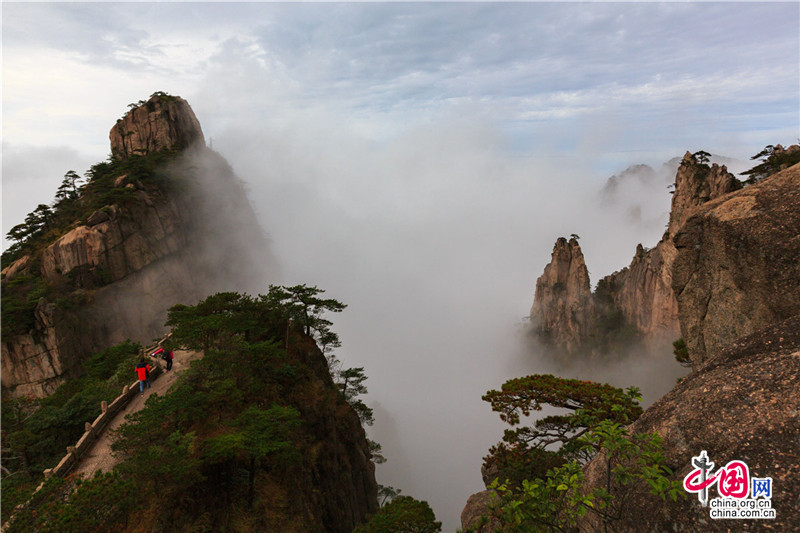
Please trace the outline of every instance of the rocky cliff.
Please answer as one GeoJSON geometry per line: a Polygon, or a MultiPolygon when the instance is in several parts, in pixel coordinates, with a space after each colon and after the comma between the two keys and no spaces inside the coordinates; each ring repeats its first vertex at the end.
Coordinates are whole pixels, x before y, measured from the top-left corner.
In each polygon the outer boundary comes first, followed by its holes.
{"type": "Polygon", "coordinates": [[[709,202],[691,213],[674,237],[677,254],[675,261],[673,287],[677,296],[682,334],[686,342],[693,366],[697,367],[709,356],[738,338],[755,332],[771,324],[800,313],[800,165],[796,165],[751,186],[709,202]]]}
{"type": "MultiPolygon", "coordinates": [[[[682,181],[690,191],[721,195],[702,203],[679,200],[668,234],[674,231],[673,285],[683,337],[689,349],[694,371],[650,407],[628,429],[629,433],[657,433],[663,440],[663,454],[672,481],[680,482],[693,470],[692,459],[705,450],[716,471],[732,461],[746,462],[750,478],[771,478],[770,506],[777,513],[774,519],[744,520],[711,519],[709,507],[703,507],[694,493],[674,501],[653,496],[645,485],[608,486],[604,456],[597,456],[584,467],[585,490],[608,489],[615,498],[625,502],[612,524],[600,524],[591,512],[579,524],[581,532],[608,530],[629,533],[644,531],[795,531],[800,520],[800,439],[800,395],[800,225],[800,164],[795,165],[740,191],[721,169],[707,168],[705,176],[712,176],[723,187],[695,182],[692,168],[682,168],[682,181]]],[[[481,514],[488,514],[488,491],[471,499],[464,516],[464,526],[481,514]]],[[[711,487],[709,499],[720,495],[716,485],[711,487]]],[[[483,530],[500,531],[499,525],[483,530]]]]}
{"type": "Polygon", "coordinates": [[[660,242],[650,250],[639,244],[629,266],[600,280],[595,293],[590,293],[588,276],[575,269],[571,271],[567,267],[572,256],[579,256],[585,273],[586,268],[577,242],[565,248],[566,242],[557,241],[551,262],[537,282],[531,316],[537,336],[554,349],[567,352],[606,353],[635,340],[642,340],[650,346],[662,345],[679,338],[678,306],[673,289],[673,264],[677,255],[673,239],[678,230],[699,207],[711,200],[739,188],[741,183],[723,166],[703,164],[687,151],[677,170],[669,225],[660,242]],[[568,293],[561,288],[581,286],[580,305],[576,304],[576,292],[568,293]]]}
{"type": "Polygon", "coordinates": [[[73,207],[78,217],[49,232],[52,237],[29,247],[24,255],[3,270],[3,321],[21,325],[10,332],[5,329],[2,341],[2,382],[4,390],[16,396],[42,397],[51,394],[64,379],[79,372],[81,358],[127,338],[147,342],[162,333],[167,308],[177,303],[190,303],[214,290],[261,290],[266,284],[265,278],[275,264],[241,183],[222,157],[205,147],[199,123],[185,99],[158,94],[127,113],[110,132],[113,160],[92,167],[91,178],[73,207]],[[10,315],[18,306],[5,298],[7,292],[19,300],[32,302],[26,316],[10,315]]]}
{"type": "MultiPolygon", "coordinates": [[[[639,433],[658,433],[663,439],[663,454],[673,473],[670,479],[680,481],[693,469],[691,461],[704,450],[717,469],[734,460],[746,462],[751,477],[772,478],[771,508],[776,510],[776,518],[755,520],[716,520],[710,518],[708,507],[702,507],[695,494],[674,501],[653,496],[644,486],[633,492],[629,488],[612,488],[612,494],[618,495],[622,489],[628,492],[622,515],[614,525],[614,531],[635,533],[642,531],[795,531],[800,519],[800,439],[800,420],[797,415],[800,403],[800,316],[779,323],[739,340],[716,352],[694,372],[649,408],[628,430],[639,433]]],[[[603,461],[598,459],[589,463],[585,469],[587,489],[605,485],[603,461]]],[[[587,519],[581,526],[581,531],[596,531],[598,525],[587,519]]],[[[715,485],[709,491],[709,498],[718,497],[715,485]]]]}
{"type": "Polygon", "coordinates": [[[575,351],[581,348],[589,334],[590,320],[594,309],[588,272],[580,246],[575,238],[568,240],[562,237],[557,240],[551,256],[551,261],[537,280],[534,301],[531,311],[531,320],[541,339],[551,345],[562,347],[568,351],[575,351]]]}
{"type": "Polygon", "coordinates": [[[204,138],[200,124],[188,102],[182,98],[161,93],[155,93],[149,100],[140,102],[127,112],[112,128],[109,135],[112,155],[121,159],[126,159],[134,155],[142,155],[166,149],[185,149],[199,142],[203,144],[204,138]]]}

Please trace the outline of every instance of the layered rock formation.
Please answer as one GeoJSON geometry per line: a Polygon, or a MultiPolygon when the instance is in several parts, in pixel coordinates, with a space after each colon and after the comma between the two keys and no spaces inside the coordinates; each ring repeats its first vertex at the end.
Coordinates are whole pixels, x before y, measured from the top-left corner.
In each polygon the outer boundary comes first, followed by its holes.
{"type": "Polygon", "coordinates": [[[112,179],[110,198],[125,198],[93,212],[83,221],[76,221],[64,234],[45,247],[22,257],[3,271],[4,285],[22,275],[43,280],[51,297],[43,297],[36,306],[30,332],[4,336],[2,340],[2,388],[16,396],[42,397],[51,394],[64,379],[78,373],[81,358],[129,338],[146,343],[163,333],[167,308],[177,303],[191,303],[213,291],[231,290],[263,291],[268,273],[275,268],[266,241],[240,182],[223,158],[205,147],[199,123],[185,99],[157,95],[131,111],[110,132],[112,151],[121,159],[150,154],[157,149],[183,150],[155,171],[158,179],[144,184],[124,173],[112,179]]]}
{"type": "Polygon", "coordinates": [[[682,334],[686,342],[693,365],[697,367],[710,355],[738,338],[800,313],[800,165],[796,165],[756,184],[709,202],[693,212],[675,236],[676,255],[673,287],[677,296],[682,334]]]}
{"type": "Polygon", "coordinates": [[[600,280],[596,292],[590,295],[588,275],[584,275],[586,268],[577,242],[565,248],[566,242],[557,241],[551,262],[545,268],[545,273],[538,279],[531,316],[535,331],[542,340],[553,348],[568,352],[603,353],[617,348],[620,341],[629,342],[635,338],[642,340],[650,346],[656,346],[673,341],[680,336],[677,301],[673,289],[673,263],[677,254],[673,239],[678,230],[695,211],[706,202],[740,188],[739,182],[724,166],[700,164],[688,151],[678,167],[668,228],[661,240],[653,249],[646,249],[638,244],[634,257],[629,266],[600,280]],[[567,268],[572,257],[579,255],[584,272],[567,268]],[[576,300],[576,292],[569,293],[561,289],[568,286],[581,287],[580,304],[576,300]]]}

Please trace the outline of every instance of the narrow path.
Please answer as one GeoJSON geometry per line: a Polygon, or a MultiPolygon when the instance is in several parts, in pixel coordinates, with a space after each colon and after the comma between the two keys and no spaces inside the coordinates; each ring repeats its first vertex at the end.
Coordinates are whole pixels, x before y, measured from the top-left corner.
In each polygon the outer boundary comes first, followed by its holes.
{"type": "MultiPolygon", "coordinates": [[[[203,356],[201,352],[190,351],[174,351],[173,369],[169,372],[164,371],[160,377],[151,382],[151,388],[145,390],[143,395],[137,393],[122,411],[109,423],[101,436],[91,449],[82,458],[79,464],[73,469],[73,473],[82,474],[87,478],[92,476],[97,471],[110,472],[119,461],[111,452],[111,431],[123,424],[127,415],[143,409],[147,398],[154,393],[164,395],[180,374],[189,367],[191,361],[198,359],[203,356]]],[[[136,379],[132,368],[131,369],[131,378],[136,379]]]]}

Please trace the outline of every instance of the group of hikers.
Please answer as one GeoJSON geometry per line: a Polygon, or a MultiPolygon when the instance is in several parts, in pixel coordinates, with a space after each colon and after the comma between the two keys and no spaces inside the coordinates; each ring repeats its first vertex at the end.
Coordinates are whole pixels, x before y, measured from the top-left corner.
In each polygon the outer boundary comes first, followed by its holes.
{"type": "MultiPolygon", "coordinates": [[[[145,386],[150,389],[150,382],[149,377],[151,369],[150,365],[146,362],[144,357],[141,357],[139,363],[136,364],[135,369],[139,382],[140,394],[143,395],[145,386]]],[[[174,355],[172,349],[166,348],[159,345],[159,348],[150,355],[152,357],[159,357],[166,362],[166,371],[171,371],[173,363],[174,355]]]]}

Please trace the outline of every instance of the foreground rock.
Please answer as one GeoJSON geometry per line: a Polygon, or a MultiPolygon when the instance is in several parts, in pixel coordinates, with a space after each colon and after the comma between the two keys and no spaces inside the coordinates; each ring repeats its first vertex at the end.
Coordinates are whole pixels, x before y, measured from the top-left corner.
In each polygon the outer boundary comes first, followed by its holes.
{"type": "MultiPolygon", "coordinates": [[[[667,464],[674,472],[672,479],[681,481],[692,469],[691,460],[705,450],[717,469],[736,459],[747,463],[751,477],[772,478],[772,507],[778,515],[774,520],[714,520],[709,517],[709,508],[701,506],[695,494],[675,502],[653,497],[645,489],[627,500],[622,518],[613,530],[622,532],[661,531],[793,531],[800,522],[800,437],[800,320],[798,316],[737,341],[726,349],[717,353],[645,412],[630,428],[632,432],[657,433],[664,439],[663,449],[667,464]]],[[[593,460],[585,469],[588,488],[602,486],[605,473],[601,461],[593,460]]],[[[594,531],[594,524],[587,520],[582,526],[581,531],[594,531]]],[[[719,496],[715,487],[709,490],[709,499],[719,496]]]]}
{"type": "Polygon", "coordinates": [[[796,165],[767,179],[704,205],[689,218],[674,238],[678,252],[675,263],[673,287],[677,295],[682,335],[686,342],[693,365],[698,366],[710,355],[735,340],[800,312],[800,165],[796,165]]]}
{"type": "Polygon", "coordinates": [[[470,496],[462,512],[460,517],[463,530],[473,533],[492,533],[496,531],[502,531],[502,524],[495,518],[489,519],[490,507],[493,503],[494,491],[486,490],[470,496]]]}

